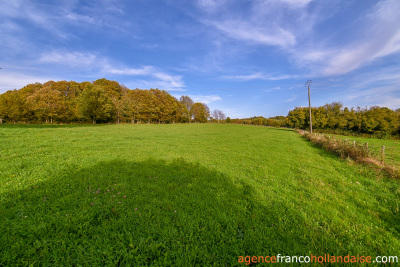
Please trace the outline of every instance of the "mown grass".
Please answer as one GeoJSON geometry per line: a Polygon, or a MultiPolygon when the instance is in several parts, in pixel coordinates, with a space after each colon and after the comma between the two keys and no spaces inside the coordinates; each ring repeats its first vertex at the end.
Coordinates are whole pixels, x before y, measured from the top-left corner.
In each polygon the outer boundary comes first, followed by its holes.
{"type": "Polygon", "coordinates": [[[300,135],[291,130],[233,125],[203,124],[181,125],[28,126],[1,126],[0,189],[0,265],[113,265],[236,266],[240,255],[320,255],[327,253],[334,255],[398,255],[400,250],[400,183],[359,165],[352,165],[302,139],[300,135]]]}

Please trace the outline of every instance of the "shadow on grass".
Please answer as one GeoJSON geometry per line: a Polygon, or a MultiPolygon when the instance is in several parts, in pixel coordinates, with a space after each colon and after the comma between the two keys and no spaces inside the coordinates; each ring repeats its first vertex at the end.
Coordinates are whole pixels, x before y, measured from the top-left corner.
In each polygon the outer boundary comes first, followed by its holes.
{"type": "Polygon", "coordinates": [[[46,182],[31,185],[23,191],[12,191],[2,195],[0,213],[3,222],[0,229],[3,234],[0,238],[0,265],[30,264],[49,265],[140,265],[183,266],[202,265],[233,266],[238,264],[238,257],[248,255],[305,255],[309,253],[336,252],[339,241],[318,231],[309,229],[298,208],[278,200],[262,204],[257,199],[252,188],[244,183],[235,184],[227,177],[212,169],[178,159],[171,162],[152,160],[133,162],[118,160],[99,163],[91,167],[76,170],[68,169],[46,182]]]}

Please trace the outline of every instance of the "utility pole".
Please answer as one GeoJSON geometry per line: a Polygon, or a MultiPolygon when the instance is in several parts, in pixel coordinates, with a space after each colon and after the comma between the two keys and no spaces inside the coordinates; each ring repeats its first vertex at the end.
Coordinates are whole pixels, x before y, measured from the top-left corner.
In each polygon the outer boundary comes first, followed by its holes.
{"type": "Polygon", "coordinates": [[[308,87],[308,95],[309,107],[310,123],[310,133],[312,133],[312,115],[311,108],[310,93],[310,85],[312,82],[312,80],[308,80],[305,85],[305,87],[308,87]]]}

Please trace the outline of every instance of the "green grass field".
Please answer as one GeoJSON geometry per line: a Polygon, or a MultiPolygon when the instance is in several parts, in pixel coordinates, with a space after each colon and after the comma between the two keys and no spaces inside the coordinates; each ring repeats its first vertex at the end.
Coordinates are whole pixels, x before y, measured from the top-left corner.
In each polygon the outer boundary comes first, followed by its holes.
{"type": "Polygon", "coordinates": [[[382,146],[385,146],[385,162],[390,165],[392,165],[399,169],[400,169],[400,141],[398,140],[379,139],[375,138],[371,138],[355,137],[349,136],[333,135],[336,137],[351,142],[355,141],[362,144],[368,143],[368,147],[376,158],[381,159],[382,155],[381,148],[382,150],[382,146]]]}
{"type": "Polygon", "coordinates": [[[59,126],[0,125],[1,152],[0,165],[0,265],[38,265],[51,266],[107,265],[210,266],[236,266],[239,256],[252,255],[335,255],[400,255],[400,182],[377,174],[368,168],[341,160],[304,140],[300,135],[291,130],[234,125],[205,124],[137,125],[59,126]]]}

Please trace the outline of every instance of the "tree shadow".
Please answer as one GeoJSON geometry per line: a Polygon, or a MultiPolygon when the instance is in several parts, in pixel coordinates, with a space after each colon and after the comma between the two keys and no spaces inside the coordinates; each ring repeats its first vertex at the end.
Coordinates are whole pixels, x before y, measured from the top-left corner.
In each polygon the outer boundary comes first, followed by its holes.
{"type": "Polygon", "coordinates": [[[311,251],[316,254],[323,251],[338,252],[339,242],[334,236],[324,236],[308,229],[306,220],[297,207],[279,200],[271,200],[266,204],[259,201],[253,188],[245,183],[236,183],[214,169],[187,162],[183,158],[169,162],[158,160],[148,160],[140,162],[117,160],[98,163],[90,167],[79,169],[66,169],[45,182],[34,184],[23,190],[8,191],[1,196],[0,214],[4,222],[0,228],[1,232],[6,234],[1,237],[0,250],[3,256],[0,260],[0,265],[20,264],[63,265],[135,265],[178,266],[207,265],[227,266],[244,265],[238,263],[239,256],[295,255],[305,255],[311,251]]]}

